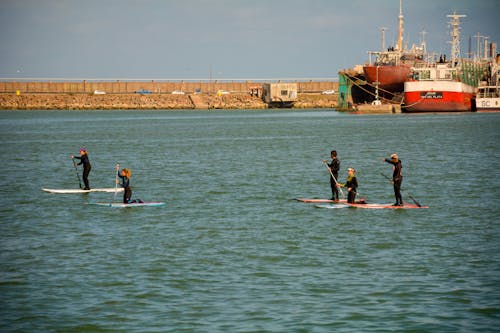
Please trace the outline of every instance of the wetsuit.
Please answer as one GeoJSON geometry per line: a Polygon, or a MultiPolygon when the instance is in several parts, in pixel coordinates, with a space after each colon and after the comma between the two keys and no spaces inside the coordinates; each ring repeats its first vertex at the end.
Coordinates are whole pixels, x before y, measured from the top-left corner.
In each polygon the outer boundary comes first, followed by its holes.
{"type": "Polygon", "coordinates": [[[132,193],[130,186],[130,180],[128,177],[124,176],[122,176],[120,171],[118,171],[118,177],[120,177],[122,181],[122,184],[120,184],[124,189],[123,203],[127,204],[131,202],[130,201],[132,193]]]}
{"type": "Polygon", "coordinates": [[[339,190],[337,186],[336,179],[338,182],[338,174],[340,167],[340,161],[336,158],[332,160],[330,164],[327,164],[331,171],[331,172],[335,178],[334,180],[330,174],[330,182],[332,194],[332,200],[334,200],[338,201],[339,199],[339,190]]]}
{"type": "Polygon", "coordinates": [[[85,190],[90,190],[88,176],[91,170],[91,165],[87,154],[85,154],[80,157],[76,156],[73,157],[80,160],[80,164],[79,162],[78,165],[82,165],[83,163],[83,173],[82,177],[85,185],[85,190]]]}
{"type": "Polygon", "coordinates": [[[394,192],[396,201],[395,205],[403,205],[403,201],[401,193],[401,185],[403,180],[402,169],[402,161],[398,159],[398,160],[399,161],[395,162],[390,159],[386,158],[384,161],[393,165],[393,180],[394,192]]]}
{"type": "Polygon", "coordinates": [[[344,186],[344,187],[349,188],[352,190],[348,191],[348,195],[347,202],[350,203],[355,203],[355,198],[357,193],[357,189],[358,185],[357,180],[355,176],[351,177],[353,178],[348,178],[344,186]]]}

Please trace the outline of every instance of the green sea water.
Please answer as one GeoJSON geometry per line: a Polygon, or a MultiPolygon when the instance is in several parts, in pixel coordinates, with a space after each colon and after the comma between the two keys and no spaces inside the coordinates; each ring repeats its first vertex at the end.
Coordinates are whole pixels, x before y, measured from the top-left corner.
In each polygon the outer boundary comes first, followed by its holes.
{"type": "Polygon", "coordinates": [[[0,111],[0,195],[0,332],[496,332],[500,326],[500,230],[499,209],[500,179],[500,114],[350,115],[329,110],[273,111],[0,111]],[[382,160],[396,151],[403,162],[405,201],[412,202],[408,194],[430,208],[409,210],[321,209],[293,200],[298,197],[330,198],[329,176],[321,160],[329,158],[330,150],[337,149],[341,163],[340,182],[346,181],[347,167],[356,167],[360,196],[374,203],[394,203],[392,186],[381,174],[391,175],[391,166],[382,160]],[[115,164],[132,169],[133,196],[146,201],[165,201],[167,206],[124,209],[95,206],[88,202],[116,200],[113,193],[100,193],[61,195],[44,193],[41,188],[78,188],[78,180],[70,158],[81,146],[87,147],[92,165],[91,187],[115,187],[115,164]]]}

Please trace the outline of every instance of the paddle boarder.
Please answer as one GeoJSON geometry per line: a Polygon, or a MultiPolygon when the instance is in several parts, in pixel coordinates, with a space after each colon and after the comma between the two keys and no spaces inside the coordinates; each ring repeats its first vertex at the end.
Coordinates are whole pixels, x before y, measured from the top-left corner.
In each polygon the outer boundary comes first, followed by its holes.
{"type": "Polygon", "coordinates": [[[351,203],[354,204],[355,202],[355,196],[356,198],[358,184],[357,179],[355,174],[356,172],[354,168],[349,168],[347,169],[348,173],[348,176],[345,184],[339,184],[340,186],[345,187],[346,187],[348,192],[347,203],[351,203]]]}
{"type": "Polygon", "coordinates": [[[88,177],[91,170],[91,166],[88,155],[88,151],[84,148],[81,148],[79,154],[80,152],[80,156],[76,156],[72,155],[71,158],[74,159],[78,159],[81,161],[76,165],[83,165],[83,172],[82,176],[85,186],[84,190],[90,190],[89,182],[88,177]]]}
{"type": "Polygon", "coordinates": [[[402,163],[397,154],[393,153],[390,157],[390,158],[391,159],[387,158],[383,160],[388,163],[393,165],[393,176],[392,180],[396,202],[393,206],[403,206],[403,202],[401,192],[401,185],[403,180],[402,169],[402,163]]]}
{"type": "Polygon", "coordinates": [[[323,163],[327,164],[327,165],[331,172],[330,173],[330,182],[332,194],[332,196],[331,200],[335,201],[339,201],[339,191],[338,186],[339,186],[337,181],[338,179],[338,173],[340,169],[340,161],[337,157],[337,153],[336,150],[332,150],[331,153],[331,159],[332,159],[331,163],[327,163],[327,161],[323,159],[323,163]]]}
{"type": "Polygon", "coordinates": [[[125,204],[129,204],[130,202],[131,197],[132,193],[130,186],[130,181],[131,173],[130,169],[126,168],[125,168],[120,171],[119,168],[119,164],[116,164],[116,168],[118,177],[121,179],[122,183],[120,185],[117,177],[116,182],[119,185],[124,188],[123,203],[125,204]]]}

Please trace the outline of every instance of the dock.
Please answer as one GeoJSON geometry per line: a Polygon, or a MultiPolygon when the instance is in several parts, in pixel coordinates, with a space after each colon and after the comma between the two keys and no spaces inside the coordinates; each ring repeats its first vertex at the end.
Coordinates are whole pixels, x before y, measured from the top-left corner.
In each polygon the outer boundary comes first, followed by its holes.
{"type": "Polygon", "coordinates": [[[360,105],[356,105],[353,112],[357,113],[368,114],[388,114],[401,113],[401,105],[397,104],[358,104],[360,105]]]}

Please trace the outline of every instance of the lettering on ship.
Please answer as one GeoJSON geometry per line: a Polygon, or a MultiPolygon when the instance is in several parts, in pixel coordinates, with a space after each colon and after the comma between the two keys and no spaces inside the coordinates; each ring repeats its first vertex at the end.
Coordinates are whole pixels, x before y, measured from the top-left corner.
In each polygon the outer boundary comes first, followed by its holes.
{"type": "Polygon", "coordinates": [[[423,99],[442,99],[443,97],[443,93],[441,92],[421,92],[420,97],[423,99]]]}
{"type": "MultiPolygon", "coordinates": [[[[486,108],[493,107],[492,102],[493,101],[486,100],[482,100],[481,102],[481,106],[482,108],[486,108]]],[[[495,103],[494,107],[498,107],[499,105],[498,101],[495,101],[495,103]]]]}

